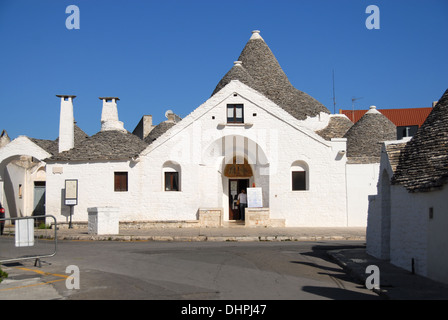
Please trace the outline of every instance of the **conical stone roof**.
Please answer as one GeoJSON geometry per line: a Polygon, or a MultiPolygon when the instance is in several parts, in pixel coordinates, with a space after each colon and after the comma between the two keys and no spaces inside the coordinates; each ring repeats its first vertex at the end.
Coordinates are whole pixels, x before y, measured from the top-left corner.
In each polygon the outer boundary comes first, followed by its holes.
{"type": "Polygon", "coordinates": [[[177,123],[169,120],[160,123],[151,130],[151,131],[144,140],[147,144],[151,144],[161,136],[172,127],[177,123]]]}
{"type": "Polygon", "coordinates": [[[262,90],[257,84],[253,77],[252,77],[242,65],[242,61],[235,61],[233,66],[230,70],[220,81],[212,94],[212,96],[223,88],[229,83],[233,80],[237,80],[258,91],[262,90]]]}
{"type": "Polygon", "coordinates": [[[131,133],[117,130],[110,130],[108,131],[101,131],[92,136],[85,139],[74,148],[54,155],[45,161],[91,161],[114,160],[129,160],[138,155],[149,145],[131,133]]]}
{"type": "Polygon", "coordinates": [[[328,125],[323,129],[316,131],[316,133],[326,140],[330,142],[332,138],[342,138],[353,125],[352,121],[345,115],[336,114],[331,116],[328,125]]]}
{"type": "Polygon", "coordinates": [[[297,89],[292,85],[272,52],[261,36],[259,35],[259,31],[253,31],[253,35],[244,48],[238,60],[242,62],[242,66],[245,71],[237,72],[231,70],[219,83],[213,93],[214,94],[224,87],[223,84],[226,84],[232,80],[239,80],[261,93],[299,120],[304,120],[308,117],[312,117],[316,116],[321,112],[330,113],[326,107],[316,100],[307,94],[297,89]],[[250,75],[250,79],[247,75],[250,75]]]}
{"type": "Polygon", "coordinates": [[[392,184],[401,184],[410,192],[428,191],[440,188],[448,182],[448,90],[446,90],[423,124],[419,129],[416,134],[406,145],[404,149],[401,153],[397,169],[392,179],[392,184]]]}
{"type": "Polygon", "coordinates": [[[369,111],[365,113],[363,117],[350,128],[344,136],[347,140],[347,156],[349,163],[379,163],[381,155],[381,145],[383,141],[396,140],[397,135],[396,130],[396,126],[386,117],[372,106],[369,111]]]}

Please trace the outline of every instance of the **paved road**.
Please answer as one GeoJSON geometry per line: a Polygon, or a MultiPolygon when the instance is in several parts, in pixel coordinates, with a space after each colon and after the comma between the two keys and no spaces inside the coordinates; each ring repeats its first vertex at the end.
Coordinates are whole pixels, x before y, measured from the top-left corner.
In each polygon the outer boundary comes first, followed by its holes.
{"type": "Polygon", "coordinates": [[[251,242],[245,243],[227,242],[123,242],[61,241],[58,245],[58,252],[55,257],[45,258],[40,269],[33,266],[31,262],[16,266],[3,267],[10,275],[10,282],[0,284],[0,299],[93,299],[113,299],[212,300],[217,299],[231,300],[314,299],[380,299],[377,295],[356,283],[337,265],[328,258],[327,250],[356,247],[364,244],[356,241],[302,242],[251,242]],[[68,265],[74,265],[79,268],[79,289],[67,289],[66,278],[73,273],[65,273],[68,265]],[[14,279],[22,280],[20,287],[14,279]]]}

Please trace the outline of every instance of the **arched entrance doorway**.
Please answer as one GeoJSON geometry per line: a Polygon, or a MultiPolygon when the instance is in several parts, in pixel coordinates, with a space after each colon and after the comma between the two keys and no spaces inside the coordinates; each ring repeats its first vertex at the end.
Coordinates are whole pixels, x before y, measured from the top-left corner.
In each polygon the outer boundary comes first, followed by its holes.
{"type": "Polygon", "coordinates": [[[242,163],[237,163],[237,159],[236,155],[233,159],[232,163],[226,164],[224,171],[224,176],[228,178],[229,182],[228,191],[229,189],[229,220],[240,220],[242,219],[237,202],[238,194],[244,190],[244,192],[247,192],[247,188],[250,187],[250,179],[253,179],[253,174],[252,167],[248,163],[248,161],[245,157],[242,163]]]}
{"type": "Polygon", "coordinates": [[[217,202],[218,206],[223,209],[223,221],[239,220],[240,216],[236,207],[236,195],[243,189],[255,186],[262,189],[263,207],[269,208],[269,164],[267,155],[265,151],[268,148],[262,143],[267,141],[264,136],[260,136],[261,143],[257,141],[258,137],[250,137],[233,134],[226,135],[224,134],[216,138],[211,138],[212,141],[207,148],[203,148],[202,159],[204,166],[209,165],[217,169],[217,175],[208,175],[210,180],[216,177],[217,186],[216,190],[217,202]]]}
{"type": "Polygon", "coordinates": [[[28,138],[24,136],[20,136],[0,149],[0,200],[5,208],[7,217],[16,217],[38,215],[43,215],[45,206],[45,183],[46,179],[45,164],[42,160],[51,156],[51,154],[41,148],[28,138]]]}

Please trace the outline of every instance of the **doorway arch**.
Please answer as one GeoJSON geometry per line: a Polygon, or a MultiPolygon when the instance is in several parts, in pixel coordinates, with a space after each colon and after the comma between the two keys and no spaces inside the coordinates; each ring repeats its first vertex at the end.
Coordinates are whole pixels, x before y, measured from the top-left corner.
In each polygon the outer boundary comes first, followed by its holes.
{"type": "Polygon", "coordinates": [[[35,184],[34,180],[44,182],[45,162],[42,161],[52,155],[40,147],[31,140],[24,136],[20,136],[7,144],[0,149],[0,200],[5,208],[8,216],[10,217],[31,216],[34,209],[33,205],[35,184]]]}
{"type": "Polygon", "coordinates": [[[220,205],[223,209],[223,220],[226,221],[232,220],[231,205],[236,192],[242,191],[237,189],[256,186],[262,188],[263,202],[263,207],[269,207],[269,163],[267,154],[264,150],[268,149],[261,143],[247,136],[235,134],[229,134],[215,138],[207,147],[203,149],[202,157],[204,165],[214,166],[219,174],[218,178],[221,182],[218,196],[220,205]]]}

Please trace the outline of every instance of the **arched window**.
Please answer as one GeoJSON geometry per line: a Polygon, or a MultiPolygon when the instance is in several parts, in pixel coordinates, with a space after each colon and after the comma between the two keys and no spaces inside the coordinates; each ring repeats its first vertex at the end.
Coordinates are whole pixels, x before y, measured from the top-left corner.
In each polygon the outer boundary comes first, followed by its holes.
{"type": "Polygon", "coordinates": [[[168,161],[164,163],[162,173],[163,171],[163,185],[164,191],[181,191],[181,168],[179,164],[172,161],[168,161]]]}
{"type": "Polygon", "coordinates": [[[291,190],[294,191],[298,191],[309,190],[309,169],[307,164],[303,161],[296,161],[292,164],[291,169],[291,190]]]}

